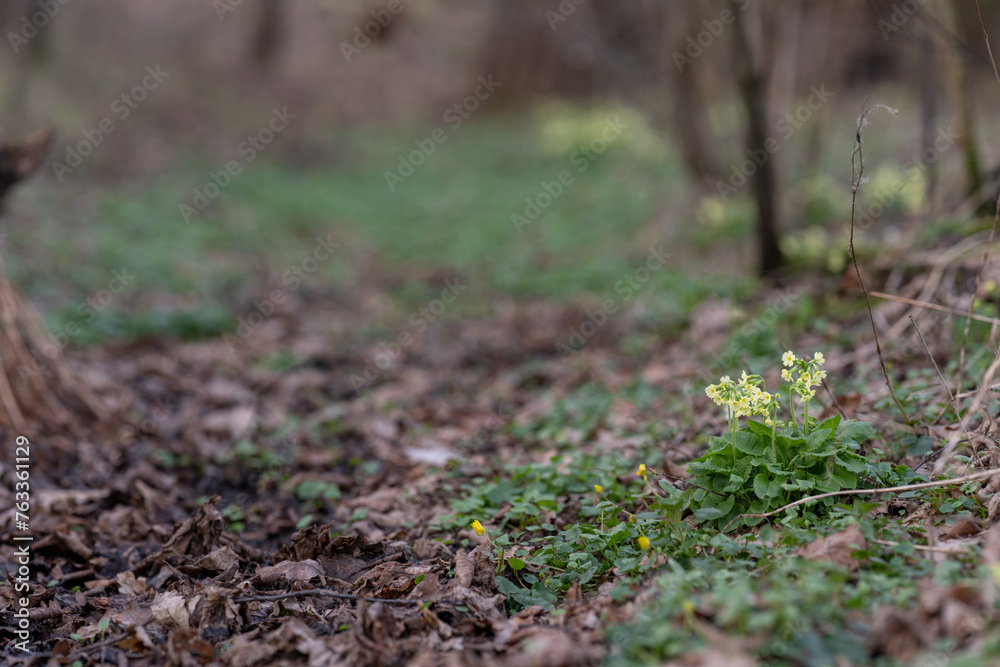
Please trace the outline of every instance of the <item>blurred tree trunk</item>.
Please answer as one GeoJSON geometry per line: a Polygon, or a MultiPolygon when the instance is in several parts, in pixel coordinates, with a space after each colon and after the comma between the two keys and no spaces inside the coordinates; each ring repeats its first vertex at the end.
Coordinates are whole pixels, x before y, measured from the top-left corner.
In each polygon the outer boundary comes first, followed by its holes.
{"type": "MultiPolygon", "coordinates": [[[[686,67],[681,71],[671,63],[666,69],[665,83],[671,87],[673,92],[673,103],[672,110],[674,117],[674,136],[680,145],[683,158],[690,174],[700,181],[712,182],[725,178],[724,170],[718,159],[719,152],[712,139],[711,131],[706,127],[709,104],[699,85],[702,79],[691,70],[695,64],[686,67]]],[[[683,24],[687,26],[698,25],[699,13],[698,6],[693,3],[681,3],[686,14],[683,24]]],[[[685,53],[687,35],[686,30],[682,36],[678,35],[671,52],[685,53]]]]}
{"type": "MultiPolygon", "coordinates": [[[[18,51],[14,54],[15,64],[5,115],[17,125],[27,124],[30,115],[28,105],[30,83],[35,73],[46,65],[51,55],[51,31],[54,21],[50,20],[47,24],[37,30],[37,34],[27,40],[27,44],[19,45],[18,51]]],[[[0,3],[0,25],[5,27],[4,34],[12,33],[23,37],[24,21],[25,16],[30,21],[33,14],[40,10],[35,0],[15,0],[0,3]]]]}
{"type": "Polygon", "coordinates": [[[285,7],[277,0],[261,0],[258,16],[251,42],[250,54],[252,62],[264,69],[270,68],[280,53],[282,43],[285,7]]]}
{"type": "Polygon", "coordinates": [[[975,141],[975,129],[972,105],[969,99],[968,75],[966,69],[966,55],[960,40],[961,11],[975,10],[967,3],[958,3],[953,0],[945,5],[943,16],[943,24],[951,34],[946,43],[945,73],[949,90],[957,106],[959,143],[962,149],[966,180],[966,194],[971,196],[978,192],[981,186],[980,162],[975,141]]]}
{"type": "Polygon", "coordinates": [[[567,33],[579,30],[580,16],[592,10],[588,5],[575,6],[574,13],[566,17],[534,0],[503,0],[493,3],[493,19],[481,53],[480,72],[491,75],[502,84],[493,95],[493,103],[506,106],[519,105],[547,95],[583,97],[596,91],[599,86],[596,80],[596,58],[589,57],[586,43],[573,44],[567,33]]]}
{"type": "MultiPolygon", "coordinates": [[[[922,24],[919,33],[920,52],[919,57],[920,75],[919,91],[920,99],[921,155],[927,154],[935,149],[933,145],[937,135],[937,99],[940,89],[940,79],[937,68],[938,60],[938,52],[935,39],[928,25],[922,24]]],[[[938,172],[937,161],[926,164],[926,209],[932,213],[937,210],[936,199],[937,194],[938,172]]]]}
{"type": "MultiPolygon", "coordinates": [[[[750,152],[763,150],[768,138],[766,91],[767,86],[763,69],[754,56],[743,11],[736,11],[734,26],[734,68],[741,97],[746,110],[748,126],[747,145],[750,152]]],[[[759,268],[761,275],[771,274],[785,265],[785,259],[778,243],[779,211],[777,201],[777,182],[774,156],[768,152],[768,157],[763,160],[752,177],[754,184],[754,194],[758,212],[757,227],[759,258],[759,268]]]]}

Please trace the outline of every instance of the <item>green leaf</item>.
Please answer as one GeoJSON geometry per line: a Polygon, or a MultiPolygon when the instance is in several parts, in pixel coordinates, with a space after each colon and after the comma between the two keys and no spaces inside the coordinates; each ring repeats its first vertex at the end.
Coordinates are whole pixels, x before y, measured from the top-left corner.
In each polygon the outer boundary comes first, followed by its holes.
{"type": "Polygon", "coordinates": [[[709,442],[709,453],[727,453],[730,449],[731,441],[727,436],[726,438],[718,436],[711,436],[709,442]]]}
{"type": "Polygon", "coordinates": [[[525,567],[525,563],[522,559],[514,557],[509,557],[507,560],[508,565],[514,570],[517,571],[521,570],[525,567]]]}
{"type": "Polygon", "coordinates": [[[847,470],[856,473],[862,473],[866,471],[868,467],[868,460],[861,456],[850,452],[842,452],[835,457],[835,462],[847,470]]]}
{"type": "Polygon", "coordinates": [[[853,489],[857,488],[857,476],[852,472],[840,466],[835,466],[832,472],[832,477],[836,479],[842,488],[847,489],[853,489]]]}
{"type": "Polygon", "coordinates": [[[769,442],[772,436],[772,427],[767,426],[763,423],[753,420],[747,419],[747,429],[754,434],[765,439],[769,442]]]}
{"type": "Polygon", "coordinates": [[[841,414],[836,414],[829,418],[818,425],[818,428],[823,429],[828,429],[832,432],[836,432],[840,424],[841,420],[841,414]]]}
{"type": "Polygon", "coordinates": [[[841,424],[837,432],[837,438],[843,442],[854,442],[861,444],[870,437],[874,433],[874,429],[870,423],[857,421],[850,421],[841,424]]]}
{"type": "Polygon", "coordinates": [[[765,441],[765,439],[746,431],[737,431],[735,438],[735,443],[736,449],[747,454],[758,456],[764,453],[770,447],[770,433],[765,441]]]}
{"type": "Polygon", "coordinates": [[[730,474],[730,481],[741,485],[746,482],[750,475],[751,471],[751,462],[746,459],[740,459],[730,474]]]}
{"type": "Polygon", "coordinates": [[[753,486],[755,495],[760,499],[764,499],[768,497],[768,491],[770,484],[770,478],[767,472],[761,472],[756,475],[754,479],[753,486]]]}
{"type": "Polygon", "coordinates": [[[832,431],[828,429],[821,429],[812,432],[806,439],[807,445],[807,449],[812,452],[816,450],[826,442],[832,434],[832,431]]]}
{"type": "Polygon", "coordinates": [[[722,517],[726,515],[726,512],[722,512],[720,509],[713,507],[702,507],[694,512],[694,519],[695,523],[700,523],[722,517]]]}

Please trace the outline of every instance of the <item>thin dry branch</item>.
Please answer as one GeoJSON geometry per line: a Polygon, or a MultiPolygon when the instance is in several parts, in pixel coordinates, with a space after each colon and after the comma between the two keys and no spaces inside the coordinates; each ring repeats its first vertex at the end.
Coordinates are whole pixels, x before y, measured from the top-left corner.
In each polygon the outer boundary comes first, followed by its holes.
{"type": "Polygon", "coordinates": [[[849,250],[853,265],[864,295],[873,333],[876,351],[887,387],[892,398],[907,425],[912,427],[913,424],[895,393],[891,383],[881,349],[875,320],[868,291],[866,287],[858,264],[854,247],[854,237],[857,193],[863,181],[864,166],[862,144],[862,129],[868,114],[879,109],[884,109],[894,115],[899,114],[897,110],[882,104],[877,104],[869,107],[865,105],[858,120],[856,135],[856,142],[851,156],[852,172],[852,196],[849,250]],[[857,167],[855,163],[855,156],[857,156],[857,167]]]}
{"type": "Polygon", "coordinates": [[[790,503],[770,512],[755,514],[740,514],[728,523],[722,531],[725,532],[735,520],[742,518],[766,518],[780,513],[788,509],[829,497],[849,495],[876,495],[884,493],[890,493],[966,483],[966,482],[989,478],[994,475],[1000,474],[1000,468],[970,474],[961,477],[924,483],[874,489],[866,489],[844,490],[811,496],[790,503]]]}
{"type": "Polygon", "coordinates": [[[897,302],[916,307],[925,309],[934,310],[959,317],[963,317],[993,325],[1000,325],[1000,319],[980,315],[973,313],[966,313],[950,307],[928,302],[908,298],[872,290],[869,295],[882,299],[897,302]]]}

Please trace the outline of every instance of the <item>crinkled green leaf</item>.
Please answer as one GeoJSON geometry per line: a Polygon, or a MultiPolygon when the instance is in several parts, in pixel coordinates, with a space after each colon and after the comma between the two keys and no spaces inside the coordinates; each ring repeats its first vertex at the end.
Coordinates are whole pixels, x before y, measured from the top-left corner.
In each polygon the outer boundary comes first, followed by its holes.
{"type": "Polygon", "coordinates": [[[735,446],[738,451],[751,455],[758,456],[764,453],[770,445],[770,435],[765,439],[746,431],[738,431],[735,435],[735,446]]]}

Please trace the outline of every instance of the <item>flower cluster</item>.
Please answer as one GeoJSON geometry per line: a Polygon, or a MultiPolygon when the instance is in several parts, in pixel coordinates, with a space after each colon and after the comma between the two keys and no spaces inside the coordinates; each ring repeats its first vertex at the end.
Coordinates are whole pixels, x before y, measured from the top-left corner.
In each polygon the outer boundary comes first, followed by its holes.
{"type": "Polygon", "coordinates": [[[726,405],[729,409],[731,417],[739,418],[745,416],[757,415],[769,417],[773,408],[779,396],[763,390],[764,380],[758,375],[747,375],[744,370],[739,381],[735,382],[728,376],[723,376],[717,385],[709,385],[706,389],[706,394],[718,405],[726,405]]]}
{"type": "Polygon", "coordinates": [[[807,401],[815,396],[815,391],[812,387],[819,386],[827,375],[826,371],[820,370],[818,368],[826,363],[823,353],[816,352],[811,360],[798,359],[792,351],[787,351],[782,356],[782,362],[785,367],[781,372],[782,379],[791,383],[791,389],[803,399],[807,401]],[[797,376],[793,376],[793,371],[797,372],[797,376]]]}
{"type": "MultiPolygon", "coordinates": [[[[760,375],[748,375],[744,370],[739,381],[735,382],[728,376],[723,376],[718,383],[707,387],[706,394],[718,405],[725,405],[728,409],[729,424],[734,444],[739,417],[759,415],[765,417],[765,424],[773,428],[780,426],[775,420],[780,394],[764,391],[764,382],[760,375]]],[[[819,386],[828,374],[819,368],[826,363],[823,353],[816,352],[811,359],[800,359],[790,350],[781,356],[782,365],[781,378],[790,384],[791,394],[800,396],[803,406],[803,428],[808,434],[809,424],[809,402],[815,395],[814,387],[819,386]]],[[[793,422],[797,424],[794,401],[789,401],[793,422]]]]}
{"type": "MultiPolygon", "coordinates": [[[[800,359],[791,351],[787,351],[782,356],[782,362],[785,367],[781,372],[782,379],[791,383],[791,391],[796,394],[802,399],[803,407],[803,428],[808,434],[809,426],[809,402],[815,395],[814,387],[820,385],[827,375],[826,371],[820,370],[818,368],[826,363],[823,353],[816,352],[811,360],[800,359]]],[[[790,409],[795,420],[795,405],[790,401],[790,409]]]]}

